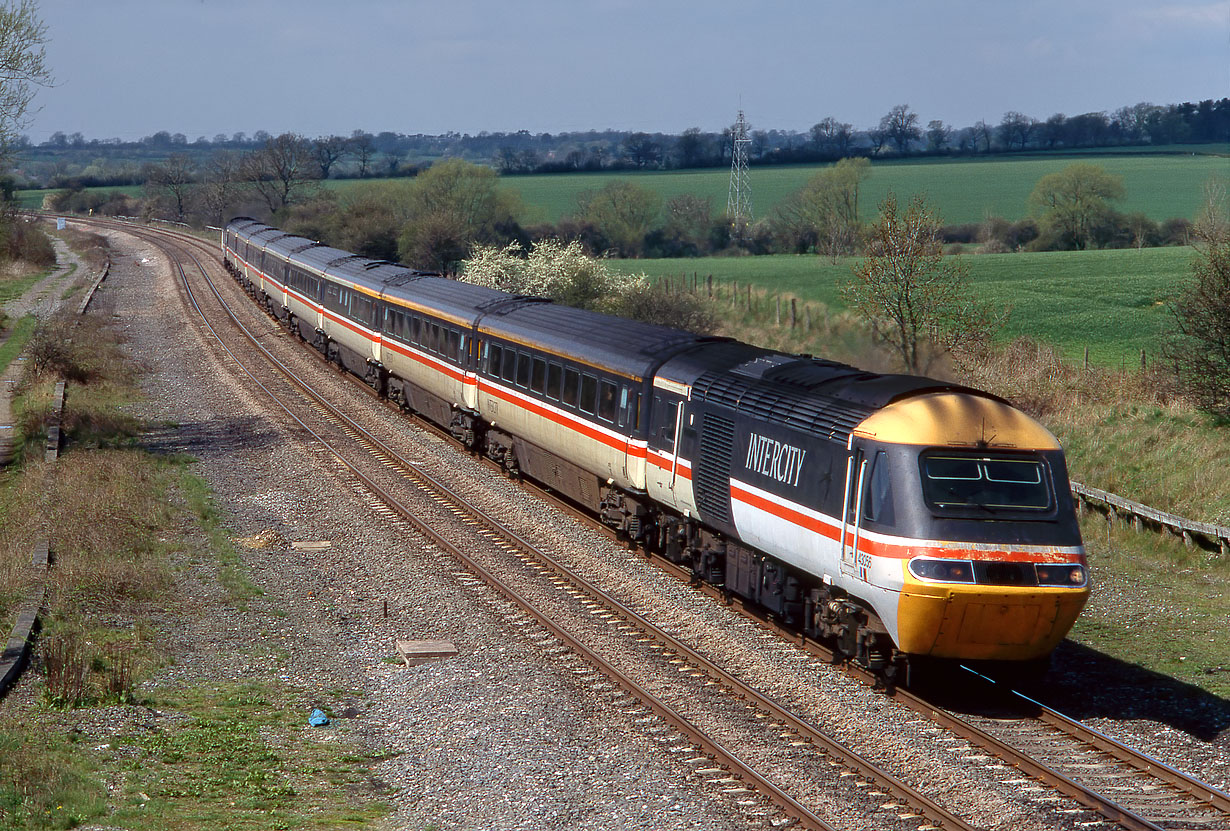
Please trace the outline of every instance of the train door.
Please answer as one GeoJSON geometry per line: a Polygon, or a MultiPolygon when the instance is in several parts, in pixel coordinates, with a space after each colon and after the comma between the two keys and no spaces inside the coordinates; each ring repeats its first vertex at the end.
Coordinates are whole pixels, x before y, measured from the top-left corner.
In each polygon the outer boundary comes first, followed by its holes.
{"type": "Polygon", "coordinates": [[[841,538],[841,572],[847,575],[856,575],[860,573],[858,549],[861,529],[864,485],[867,473],[868,462],[861,447],[851,447],[847,460],[842,515],[841,538]]]}
{"type": "Polygon", "coordinates": [[[681,397],[671,392],[654,387],[650,416],[650,427],[648,442],[647,484],[651,497],[677,507],[673,489],[680,473],[679,441],[681,437],[683,410],[681,397]]]}

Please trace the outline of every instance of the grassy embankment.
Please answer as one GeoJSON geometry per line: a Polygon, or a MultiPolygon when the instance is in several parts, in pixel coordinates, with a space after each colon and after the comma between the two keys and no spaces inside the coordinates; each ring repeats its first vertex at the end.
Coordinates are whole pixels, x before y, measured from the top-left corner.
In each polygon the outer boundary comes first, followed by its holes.
{"type": "Polygon", "coordinates": [[[305,728],[305,694],[270,675],[234,682],[168,684],[151,691],[141,684],[177,661],[174,632],[211,602],[242,608],[259,592],[248,580],[205,483],[192,472],[189,459],[160,457],[140,448],[138,437],[144,426],[126,412],[139,396],[135,366],[124,356],[117,335],[87,316],[78,327],[62,321],[34,334],[29,364],[49,363],[71,377],[65,414],[66,450],[54,467],[42,462],[42,427],[57,374],[29,369],[16,397],[17,423],[28,446],[15,466],[0,473],[0,584],[11,589],[0,595],[0,625],[7,632],[29,577],[29,554],[36,539],[50,538],[53,560],[37,656],[26,672],[35,685],[0,701],[0,829],[70,828],[88,822],[132,829],[362,827],[388,812],[370,782],[369,761],[346,740],[322,743],[305,728]],[[110,724],[106,742],[91,741],[78,724],[110,724]],[[161,713],[156,730],[143,723],[148,706],[161,713]]]}

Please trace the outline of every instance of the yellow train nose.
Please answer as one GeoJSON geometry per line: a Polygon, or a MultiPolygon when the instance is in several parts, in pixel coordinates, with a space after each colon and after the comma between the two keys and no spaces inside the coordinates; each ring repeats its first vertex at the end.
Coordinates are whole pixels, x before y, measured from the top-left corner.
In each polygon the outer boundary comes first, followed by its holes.
{"type": "Polygon", "coordinates": [[[898,610],[898,647],[906,652],[944,658],[961,658],[991,660],[1026,660],[1041,657],[1051,652],[1069,631],[1088,599],[1090,588],[1055,588],[991,586],[968,584],[934,584],[908,580],[900,595],[898,610]]]}

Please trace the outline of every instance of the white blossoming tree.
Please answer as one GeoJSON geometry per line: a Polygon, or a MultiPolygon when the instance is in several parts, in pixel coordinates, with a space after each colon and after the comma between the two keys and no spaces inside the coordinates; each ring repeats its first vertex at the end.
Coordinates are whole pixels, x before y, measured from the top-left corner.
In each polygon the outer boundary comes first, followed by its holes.
{"type": "Polygon", "coordinates": [[[578,241],[566,242],[556,239],[545,239],[535,244],[528,252],[516,241],[502,247],[477,245],[471,257],[464,261],[460,277],[465,281],[513,293],[550,297],[565,305],[592,308],[604,299],[621,294],[643,277],[624,274],[610,269],[604,261],[587,255],[578,241]]]}
{"type": "Polygon", "coordinates": [[[575,241],[566,243],[557,239],[545,239],[535,244],[528,252],[516,241],[504,247],[479,245],[464,263],[458,279],[512,293],[549,297],[561,304],[591,309],[653,323],[678,327],[701,333],[711,333],[717,328],[717,319],[708,303],[695,294],[672,291],[656,284],[643,274],[629,275],[611,269],[606,261],[586,254],[581,244],[575,241]]]}

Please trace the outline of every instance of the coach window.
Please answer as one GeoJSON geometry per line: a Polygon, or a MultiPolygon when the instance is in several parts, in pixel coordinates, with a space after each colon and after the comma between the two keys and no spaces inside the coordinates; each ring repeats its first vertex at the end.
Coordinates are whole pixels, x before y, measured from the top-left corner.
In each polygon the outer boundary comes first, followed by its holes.
{"type": "Polygon", "coordinates": [[[487,352],[487,356],[486,371],[491,375],[498,376],[501,362],[501,346],[489,343],[484,347],[487,352]]]}
{"type": "Polygon", "coordinates": [[[578,403],[578,395],[580,383],[579,373],[573,369],[566,369],[564,374],[563,395],[561,401],[569,406],[576,407],[578,403]]]}
{"type": "Polygon", "coordinates": [[[620,388],[619,425],[634,432],[639,428],[639,392],[631,391],[626,385],[620,388]]]}
{"type": "Polygon", "coordinates": [[[408,333],[410,341],[417,345],[420,344],[421,332],[421,326],[422,322],[420,318],[412,315],[408,317],[408,333]]]}
{"type": "Polygon", "coordinates": [[[548,364],[546,392],[547,397],[553,400],[559,400],[561,395],[561,389],[563,372],[561,366],[555,363],[548,364]]]}
{"type": "Polygon", "coordinates": [[[533,369],[530,369],[530,391],[538,393],[541,397],[546,391],[546,361],[539,358],[534,359],[533,369]]]}
{"type": "Polygon", "coordinates": [[[503,380],[512,383],[515,376],[515,368],[517,356],[516,351],[510,348],[503,349],[503,357],[501,371],[501,376],[503,380]]]}
{"type": "Polygon", "coordinates": [[[582,412],[594,414],[596,402],[598,382],[594,376],[587,374],[582,374],[579,407],[582,412]]]}
{"type": "Polygon", "coordinates": [[[545,394],[546,372],[546,361],[540,358],[534,358],[531,379],[531,390],[541,395],[545,394]]]}
{"type": "Polygon", "coordinates": [[[335,284],[329,283],[325,286],[324,301],[324,305],[332,309],[336,310],[339,304],[339,288],[335,284]]]}
{"type": "Polygon", "coordinates": [[[519,356],[516,378],[516,385],[523,388],[528,388],[530,379],[532,359],[527,355],[522,352],[519,356]]]}
{"type": "Polygon", "coordinates": [[[614,423],[617,410],[616,404],[617,396],[617,389],[616,385],[605,380],[600,382],[599,391],[598,414],[601,419],[614,423]]]}

